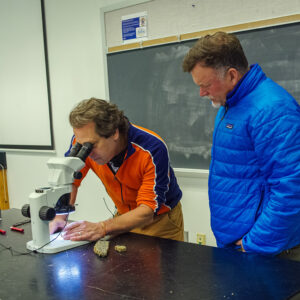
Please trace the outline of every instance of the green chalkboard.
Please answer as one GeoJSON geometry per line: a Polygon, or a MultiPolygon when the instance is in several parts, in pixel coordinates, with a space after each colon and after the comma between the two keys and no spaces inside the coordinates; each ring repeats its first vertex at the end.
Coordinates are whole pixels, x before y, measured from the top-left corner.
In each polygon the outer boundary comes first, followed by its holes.
{"type": "MultiPolygon", "coordinates": [[[[205,169],[209,168],[214,122],[217,110],[211,106],[210,101],[200,97],[198,88],[193,82],[190,74],[182,72],[181,65],[184,56],[196,40],[188,41],[162,45],[146,48],[109,54],[107,55],[110,100],[121,108],[129,118],[132,123],[151,129],[158,133],[167,143],[173,167],[182,168],[205,169]]],[[[300,104],[300,23],[265,28],[236,33],[245,51],[250,64],[259,63],[266,74],[289,91],[300,104]]]]}

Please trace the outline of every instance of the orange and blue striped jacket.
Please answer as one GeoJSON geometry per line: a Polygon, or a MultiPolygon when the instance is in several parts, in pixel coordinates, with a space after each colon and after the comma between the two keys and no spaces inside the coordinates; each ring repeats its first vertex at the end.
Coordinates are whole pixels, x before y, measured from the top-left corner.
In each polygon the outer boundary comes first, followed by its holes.
{"type": "Polygon", "coordinates": [[[147,129],[131,124],[130,125],[128,135],[128,146],[123,163],[114,175],[108,164],[103,165],[99,165],[88,156],[85,167],[81,170],[82,178],[73,182],[78,187],[90,168],[100,178],[105,187],[108,194],[114,202],[119,214],[123,214],[133,209],[142,204],[149,206],[154,212],[157,215],[164,213],[175,207],[182,197],[182,193],[179,187],[173,170],[170,164],[169,156],[167,147],[162,138],[155,133],[147,129]]]}

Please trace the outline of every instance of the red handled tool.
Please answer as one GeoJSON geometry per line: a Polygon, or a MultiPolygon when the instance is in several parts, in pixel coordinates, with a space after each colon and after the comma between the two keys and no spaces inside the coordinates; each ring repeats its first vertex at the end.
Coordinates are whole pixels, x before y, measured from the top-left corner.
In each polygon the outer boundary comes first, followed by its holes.
{"type": "Polygon", "coordinates": [[[11,230],[21,232],[19,233],[24,233],[24,229],[23,228],[11,227],[10,228],[11,230]]]}
{"type": "Polygon", "coordinates": [[[1,235],[5,235],[6,233],[6,231],[5,230],[1,230],[0,228],[0,233],[1,235]]]}

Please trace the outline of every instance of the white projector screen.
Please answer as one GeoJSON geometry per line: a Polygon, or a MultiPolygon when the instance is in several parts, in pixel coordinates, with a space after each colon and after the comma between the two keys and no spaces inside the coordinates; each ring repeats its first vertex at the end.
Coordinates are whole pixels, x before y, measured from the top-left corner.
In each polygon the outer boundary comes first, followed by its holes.
{"type": "Polygon", "coordinates": [[[44,4],[43,0],[0,0],[0,148],[23,149],[54,150],[53,139],[51,109],[50,88],[48,72],[48,67],[45,18],[44,11],[44,4]]]}

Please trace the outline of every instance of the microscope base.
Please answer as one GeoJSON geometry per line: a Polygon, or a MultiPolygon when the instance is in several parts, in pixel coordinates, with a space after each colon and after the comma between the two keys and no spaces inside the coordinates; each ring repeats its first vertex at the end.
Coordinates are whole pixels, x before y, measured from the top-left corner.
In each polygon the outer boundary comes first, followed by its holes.
{"type": "Polygon", "coordinates": [[[40,246],[35,245],[33,241],[34,240],[29,241],[26,245],[28,250],[34,251],[36,250],[37,252],[42,253],[50,254],[57,253],[63,251],[80,246],[91,242],[89,241],[76,241],[64,240],[60,235],[56,240],[55,238],[60,234],[59,233],[50,235],[50,241],[54,240],[40,249],[39,250],[40,246]]]}

